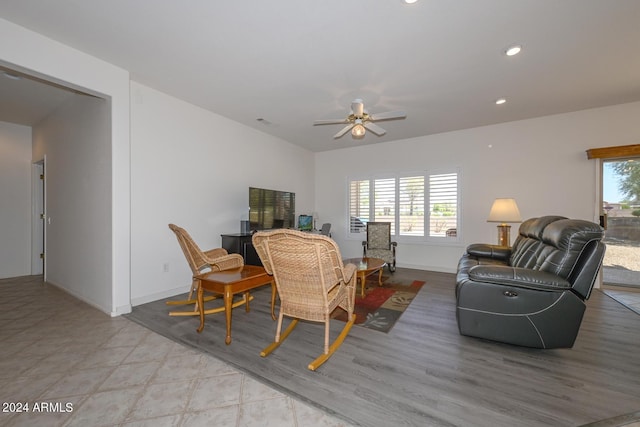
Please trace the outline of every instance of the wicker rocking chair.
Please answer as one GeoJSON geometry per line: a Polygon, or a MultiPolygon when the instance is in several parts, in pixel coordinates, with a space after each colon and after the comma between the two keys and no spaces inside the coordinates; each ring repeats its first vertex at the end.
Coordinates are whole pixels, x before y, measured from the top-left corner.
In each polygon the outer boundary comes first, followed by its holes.
{"type": "Polygon", "coordinates": [[[354,307],[356,280],[356,266],[352,264],[343,265],[339,249],[333,240],[325,236],[290,230],[277,230],[255,233],[252,239],[256,250],[267,272],[273,275],[281,302],[275,338],[274,342],[261,352],[261,356],[265,357],[275,350],[297,325],[299,319],[325,323],[324,352],[308,365],[308,369],[315,370],[327,360],[343,342],[355,320],[354,307]],[[348,312],[348,320],[338,337],[330,345],[330,314],[339,306],[348,312]],[[286,329],[281,335],[283,319],[285,315],[294,318],[286,329]]]}
{"type": "MultiPolygon", "coordinates": [[[[194,278],[198,275],[207,271],[219,271],[242,267],[244,263],[242,256],[238,254],[229,254],[224,248],[217,248],[206,251],[202,251],[187,232],[182,228],[174,224],[169,224],[169,228],[175,233],[181,248],[192,271],[192,284],[187,300],[173,301],[166,302],[167,305],[179,305],[194,304],[194,311],[173,311],[168,314],[172,316],[180,316],[199,315],[197,304],[197,299],[193,298],[193,294],[197,289],[199,281],[194,278]]],[[[211,309],[205,310],[205,314],[211,314],[224,311],[224,306],[211,309]]],[[[245,304],[246,295],[244,299],[237,302],[232,305],[233,308],[245,304]]],[[[215,296],[208,296],[203,300],[206,302],[218,298],[215,296]]],[[[253,298],[249,296],[249,301],[253,298]]]]}

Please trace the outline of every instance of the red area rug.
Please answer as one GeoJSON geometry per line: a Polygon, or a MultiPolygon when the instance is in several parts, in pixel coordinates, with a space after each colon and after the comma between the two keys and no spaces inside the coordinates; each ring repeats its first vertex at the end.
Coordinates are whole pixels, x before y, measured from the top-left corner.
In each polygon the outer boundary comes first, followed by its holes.
{"type": "MultiPolygon", "coordinates": [[[[366,281],[365,298],[360,297],[360,285],[358,288],[355,303],[356,325],[388,333],[412,301],[425,282],[421,281],[406,282],[394,280],[393,276],[383,276],[383,286],[378,286],[377,274],[366,281]]],[[[332,317],[338,320],[347,321],[347,315],[345,311],[337,308],[332,317]]]]}

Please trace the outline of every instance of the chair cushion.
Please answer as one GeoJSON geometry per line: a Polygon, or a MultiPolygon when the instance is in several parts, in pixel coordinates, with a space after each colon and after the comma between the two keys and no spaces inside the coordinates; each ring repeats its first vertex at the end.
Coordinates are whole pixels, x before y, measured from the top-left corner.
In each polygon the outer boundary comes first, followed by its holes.
{"type": "Polygon", "coordinates": [[[391,242],[390,241],[390,225],[387,223],[383,224],[369,223],[367,229],[367,250],[372,249],[384,249],[389,250],[391,242]]]}
{"type": "Polygon", "coordinates": [[[367,257],[384,259],[383,260],[388,263],[393,263],[393,253],[391,250],[387,249],[367,249],[367,257]]]}

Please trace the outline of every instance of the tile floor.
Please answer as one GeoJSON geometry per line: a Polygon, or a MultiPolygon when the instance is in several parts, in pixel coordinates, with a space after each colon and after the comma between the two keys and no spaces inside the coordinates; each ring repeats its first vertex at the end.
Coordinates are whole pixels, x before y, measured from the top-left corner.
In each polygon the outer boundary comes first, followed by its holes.
{"type": "Polygon", "coordinates": [[[1,426],[223,426],[273,426],[312,427],[348,426],[344,422],[266,386],[210,356],[199,353],[154,333],[122,317],[112,318],[50,285],[43,283],[39,275],[0,280],[0,394],[3,406],[0,418],[1,426]],[[29,404],[29,412],[16,413],[17,404],[29,404]]]}

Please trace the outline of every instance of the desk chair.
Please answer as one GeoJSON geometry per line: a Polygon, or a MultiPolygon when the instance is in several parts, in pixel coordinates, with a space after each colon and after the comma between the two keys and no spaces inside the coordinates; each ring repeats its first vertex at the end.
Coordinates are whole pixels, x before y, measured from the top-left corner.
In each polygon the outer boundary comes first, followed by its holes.
{"type": "Polygon", "coordinates": [[[322,235],[326,236],[331,237],[330,231],[331,229],[331,223],[324,223],[321,228],[320,233],[322,235]]]}

